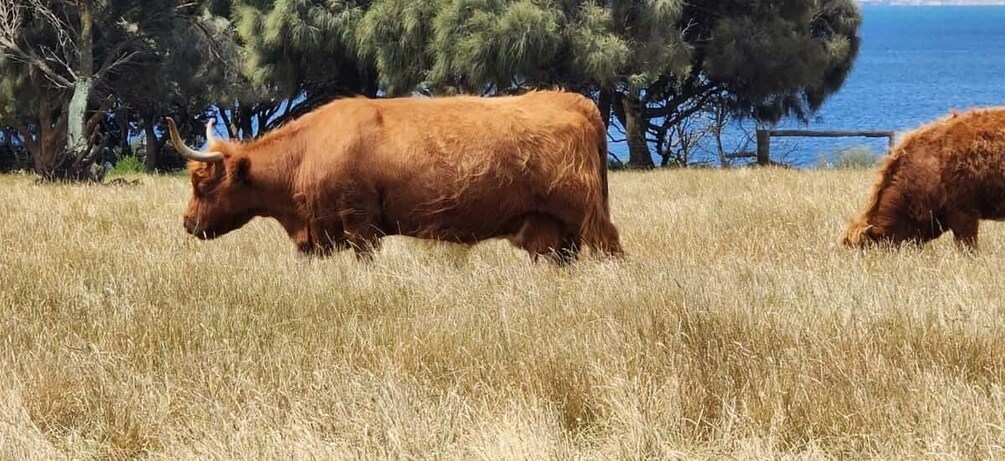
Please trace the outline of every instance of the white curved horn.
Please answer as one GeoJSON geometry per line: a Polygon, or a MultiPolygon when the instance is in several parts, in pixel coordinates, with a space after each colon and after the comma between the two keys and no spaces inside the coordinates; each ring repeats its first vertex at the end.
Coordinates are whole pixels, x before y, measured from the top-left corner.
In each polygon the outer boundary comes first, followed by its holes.
{"type": "Polygon", "coordinates": [[[215,141],[214,131],[214,127],[216,122],[216,118],[212,118],[207,121],[206,128],[206,135],[207,143],[211,143],[215,141]]]}
{"type": "Polygon", "coordinates": [[[223,154],[219,152],[200,152],[190,148],[183,143],[179,134],[175,123],[171,117],[165,117],[168,124],[170,138],[177,151],[184,157],[194,161],[210,163],[215,162],[223,161],[223,154]]]}

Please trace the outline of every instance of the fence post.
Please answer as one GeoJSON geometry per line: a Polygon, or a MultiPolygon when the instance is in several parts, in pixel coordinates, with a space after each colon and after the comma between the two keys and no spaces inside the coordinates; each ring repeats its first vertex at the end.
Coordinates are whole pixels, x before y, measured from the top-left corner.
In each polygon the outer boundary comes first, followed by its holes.
{"type": "Polygon", "coordinates": [[[756,163],[760,166],[765,166],[769,164],[770,154],[770,132],[767,130],[758,129],[756,132],[756,140],[757,144],[756,163]]]}

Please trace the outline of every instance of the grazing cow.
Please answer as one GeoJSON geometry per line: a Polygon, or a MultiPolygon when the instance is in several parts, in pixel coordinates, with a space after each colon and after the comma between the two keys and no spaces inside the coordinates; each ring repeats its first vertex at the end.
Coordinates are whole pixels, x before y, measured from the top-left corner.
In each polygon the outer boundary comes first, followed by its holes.
{"type": "Polygon", "coordinates": [[[606,129],[593,102],[579,94],[560,92],[533,92],[525,95],[490,98],[464,97],[381,99],[352,98],[336,100],[249,143],[213,139],[211,122],[207,127],[208,147],[203,153],[184,146],[171,119],[167,120],[173,145],[187,158],[194,192],[184,216],[184,229],[202,239],[212,239],[240,227],[256,216],[276,218],[302,253],[323,256],[351,246],[360,258],[369,258],[383,236],[399,235],[469,244],[492,238],[506,238],[536,259],[542,255],[561,264],[572,261],[582,243],[605,255],[617,256],[622,253],[617,230],[610,220],[608,207],[606,129]]]}
{"type": "Polygon", "coordinates": [[[909,133],[895,146],[882,167],[869,199],[859,215],[851,221],[841,236],[840,242],[845,246],[860,247],[873,242],[886,242],[897,244],[905,242],[924,243],[938,237],[947,230],[951,230],[959,248],[976,251],[979,219],[1005,220],[1005,107],[956,113],[909,133]]]}

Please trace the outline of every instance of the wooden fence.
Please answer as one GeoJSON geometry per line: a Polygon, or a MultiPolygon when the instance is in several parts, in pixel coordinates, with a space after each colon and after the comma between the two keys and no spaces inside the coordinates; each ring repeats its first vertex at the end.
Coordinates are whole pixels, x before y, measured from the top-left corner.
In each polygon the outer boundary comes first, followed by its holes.
{"type": "Polygon", "coordinates": [[[756,130],[756,137],[757,144],[756,161],[758,165],[768,165],[770,162],[770,141],[771,137],[862,137],[877,138],[884,137],[888,138],[888,148],[892,149],[894,143],[895,131],[824,131],[802,130],[756,130]]]}

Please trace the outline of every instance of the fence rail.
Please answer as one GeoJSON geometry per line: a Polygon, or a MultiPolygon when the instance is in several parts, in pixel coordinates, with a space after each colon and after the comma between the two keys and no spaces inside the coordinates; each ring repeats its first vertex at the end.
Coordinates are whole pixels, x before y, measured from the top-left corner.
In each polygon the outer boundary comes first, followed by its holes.
{"type": "Polygon", "coordinates": [[[892,149],[894,143],[895,135],[895,131],[863,131],[841,130],[820,131],[808,130],[762,130],[758,129],[756,133],[757,146],[756,161],[758,165],[768,165],[770,162],[770,137],[858,137],[879,138],[884,137],[888,138],[888,149],[892,149]]]}

